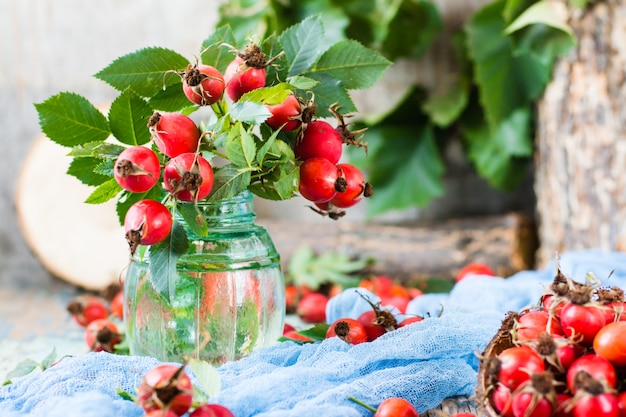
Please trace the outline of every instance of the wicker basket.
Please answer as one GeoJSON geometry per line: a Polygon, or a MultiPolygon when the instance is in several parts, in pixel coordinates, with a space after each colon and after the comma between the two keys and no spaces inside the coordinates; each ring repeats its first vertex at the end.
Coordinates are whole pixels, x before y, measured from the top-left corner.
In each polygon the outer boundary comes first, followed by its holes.
{"type": "Polygon", "coordinates": [[[509,312],[502,322],[501,326],[496,334],[490,341],[481,354],[478,371],[478,379],[476,389],[476,394],[477,400],[485,416],[490,417],[499,417],[499,414],[494,407],[489,395],[489,388],[490,382],[486,372],[486,362],[488,358],[496,356],[505,350],[513,346],[512,335],[511,331],[518,315],[516,312],[509,312]]]}

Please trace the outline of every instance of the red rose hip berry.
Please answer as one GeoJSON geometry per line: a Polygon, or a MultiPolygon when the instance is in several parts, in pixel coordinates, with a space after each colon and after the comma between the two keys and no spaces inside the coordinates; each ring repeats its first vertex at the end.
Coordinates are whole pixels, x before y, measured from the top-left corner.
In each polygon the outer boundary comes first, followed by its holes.
{"type": "Polygon", "coordinates": [[[353,165],[346,163],[336,165],[341,171],[342,176],[346,181],[346,188],[344,192],[339,192],[330,200],[330,204],[336,207],[343,208],[347,208],[353,206],[359,202],[362,197],[371,197],[373,194],[373,190],[371,185],[365,181],[364,177],[361,171],[353,165]]]}
{"type": "Polygon", "coordinates": [[[148,125],[152,137],[158,148],[162,153],[171,158],[175,157],[183,153],[196,151],[200,140],[200,131],[194,121],[187,116],[180,113],[163,113],[155,112],[150,118],[148,125]]]}
{"type": "Polygon", "coordinates": [[[212,166],[202,155],[193,153],[183,153],[170,160],[166,165],[163,172],[164,181],[164,185],[167,190],[181,201],[190,202],[202,200],[208,196],[213,186],[214,180],[214,176],[212,166]]]}
{"type": "Polygon", "coordinates": [[[192,403],[193,387],[190,379],[184,371],[184,365],[180,366],[172,364],[162,364],[156,366],[148,371],[143,377],[137,390],[136,403],[140,406],[147,412],[158,410],[164,414],[169,411],[174,413],[179,416],[185,414],[191,407],[192,403]]]}
{"type": "Polygon", "coordinates": [[[316,157],[305,160],[300,166],[299,174],[300,172],[299,193],[306,199],[315,203],[324,203],[329,201],[340,191],[345,190],[345,179],[340,177],[340,171],[335,164],[324,158],[316,157]]]}
{"type": "Polygon", "coordinates": [[[121,342],[122,338],[116,325],[111,321],[107,319],[97,319],[88,324],[85,329],[85,341],[90,350],[94,352],[105,351],[111,353],[114,351],[115,346],[121,342]]]}
{"type": "Polygon", "coordinates": [[[318,157],[329,160],[332,164],[337,164],[342,154],[342,147],[343,143],[341,135],[333,126],[326,122],[321,120],[316,120],[307,124],[306,128],[294,146],[294,154],[299,160],[304,161],[311,158],[318,157]]]}
{"type": "Polygon", "coordinates": [[[326,333],[326,338],[330,338],[336,336],[349,344],[354,345],[369,341],[367,332],[363,324],[357,320],[349,318],[341,318],[331,324],[326,333]]]}
{"type": "Polygon", "coordinates": [[[68,311],[79,325],[86,326],[93,321],[99,319],[104,319],[108,318],[110,312],[104,300],[99,297],[92,295],[81,295],[76,297],[66,305],[68,311]]]}
{"type": "Polygon", "coordinates": [[[224,79],[226,83],[226,93],[231,100],[236,102],[246,93],[265,86],[266,80],[266,71],[265,67],[258,68],[251,66],[241,57],[237,56],[227,67],[224,74],[224,79]]]}
{"type": "Polygon", "coordinates": [[[199,64],[188,66],[183,75],[183,91],[186,97],[192,102],[199,105],[211,105],[217,102],[222,98],[225,87],[223,75],[215,68],[209,65],[199,64]]]}
{"type": "Polygon", "coordinates": [[[277,105],[267,106],[268,110],[272,115],[264,122],[270,127],[275,130],[276,130],[282,127],[282,131],[286,132],[295,130],[300,127],[301,123],[300,117],[302,109],[299,100],[292,94],[290,94],[283,103],[277,105]]]}
{"type": "Polygon", "coordinates": [[[135,203],[130,207],[125,216],[124,225],[127,240],[132,254],[134,253],[138,245],[151,245],[159,243],[165,239],[169,234],[172,228],[173,221],[170,211],[160,202],[153,200],[145,199],[135,203]]]}
{"type": "Polygon", "coordinates": [[[127,191],[139,193],[147,191],[153,187],[158,181],[160,177],[160,165],[158,157],[154,151],[144,146],[132,146],[122,151],[116,160],[114,167],[114,178],[121,187],[127,191]]]}

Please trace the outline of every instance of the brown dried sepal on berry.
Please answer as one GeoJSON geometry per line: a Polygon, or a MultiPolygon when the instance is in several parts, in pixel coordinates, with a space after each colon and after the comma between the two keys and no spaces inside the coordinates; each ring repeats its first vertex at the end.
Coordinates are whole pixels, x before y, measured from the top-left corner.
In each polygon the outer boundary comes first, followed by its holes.
{"type": "Polygon", "coordinates": [[[381,326],[388,332],[392,331],[397,329],[398,325],[397,319],[395,317],[389,310],[382,309],[380,306],[380,302],[374,303],[367,297],[362,294],[363,293],[358,292],[359,296],[365,300],[372,308],[374,311],[376,316],[374,322],[374,324],[381,326]]]}
{"type": "Polygon", "coordinates": [[[360,129],[352,131],[348,128],[349,124],[344,120],[352,115],[342,115],[339,111],[340,107],[336,102],[329,107],[329,111],[333,114],[338,123],[337,130],[340,134],[342,138],[343,143],[363,148],[367,155],[367,143],[361,141],[367,128],[360,129]]]}
{"type": "Polygon", "coordinates": [[[345,210],[335,207],[328,203],[322,205],[323,209],[319,205],[315,207],[311,206],[307,206],[312,210],[322,216],[327,216],[333,220],[338,220],[346,214],[345,210]]]}
{"type": "Polygon", "coordinates": [[[244,64],[248,67],[252,68],[261,69],[265,68],[273,64],[277,60],[285,53],[282,51],[272,58],[268,60],[265,55],[257,44],[253,43],[249,43],[244,49],[244,51],[239,51],[235,50],[236,55],[243,60],[244,64]]]}

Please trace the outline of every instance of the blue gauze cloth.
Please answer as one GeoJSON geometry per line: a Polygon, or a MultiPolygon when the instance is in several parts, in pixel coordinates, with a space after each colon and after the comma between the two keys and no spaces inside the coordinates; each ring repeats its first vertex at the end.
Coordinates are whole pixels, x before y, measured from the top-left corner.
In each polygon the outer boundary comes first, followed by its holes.
{"type": "MultiPolygon", "coordinates": [[[[416,314],[426,317],[422,321],[386,334],[373,342],[351,346],[336,338],[302,346],[289,341],[258,350],[248,357],[219,366],[222,389],[211,401],[230,407],[236,417],[257,416],[269,417],[372,416],[370,412],[348,400],[351,395],[375,407],[385,398],[402,397],[410,401],[421,413],[438,405],[446,398],[472,395],[476,385],[478,361],[477,355],[494,335],[506,313],[536,304],[545,288],[554,278],[556,268],[553,262],[544,269],[536,271],[522,271],[506,279],[476,275],[469,276],[456,285],[449,294],[427,294],[413,300],[408,306],[407,315],[416,314]]],[[[101,353],[89,353],[64,360],[46,371],[25,376],[0,389],[0,414],[4,417],[92,417],[141,417],[144,413],[135,403],[119,398],[118,389],[134,394],[144,373],[161,362],[152,358],[101,353]]],[[[591,272],[604,284],[626,288],[626,254],[589,250],[563,253],[558,264],[564,275],[582,283],[591,272]]],[[[344,317],[354,318],[371,307],[354,289],[349,289],[328,301],[327,322],[344,317]]],[[[379,301],[372,293],[359,289],[373,301],[379,301]]]]}

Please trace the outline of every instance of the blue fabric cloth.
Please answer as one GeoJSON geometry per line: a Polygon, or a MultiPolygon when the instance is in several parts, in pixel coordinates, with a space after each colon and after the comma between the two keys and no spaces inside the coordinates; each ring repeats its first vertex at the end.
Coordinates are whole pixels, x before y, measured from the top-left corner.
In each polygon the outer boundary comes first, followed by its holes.
{"type": "MultiPolygon", "coordinates": [[[[551,283],[556,271],[553,262],[542,270],[520,272],[506,279],[482,276],[470,276],[458,283],[449,294],[427,294],[412,301],[406,313],[426,316],[425,320],[384,335],[374,342],[351,346],[336,338],[313,344],[298,345],[289,341],[259,350],[248,357],[219,367],[222,388],[219,394],[210,400],[228,406],[237,417],[330,416],[345,417],[370,416],[370,412],[346,399],[352,395],[376,407],[383,399],[399,395],[414,404],[420,413],[436,406],[447,397],[474,394],[478,361],[476,353],[483,349],[496,331],[507,311],[515,311],[537,302],[545,287],[551,283]]],[[[0,414],[4,417],[74,417],[138,417],[143,415],[142,410],[132,402],[119,398],[118,390],[134,393],[143,375],[160,362],[152,358],[101,353],[90,353],[64,360],[48,370],[17,379],[13,384],[0,388],[0,414]]],[[[559,266],[566,276],[582,283],[590,272],[604,284],[626,288],[626,254],[589,250],[562,254],[559,266]]],[[[330,301],[328,307],[328,321],[343,317],[355,317],[370,307],[354,289],[348,289],[330,301]]]]}

